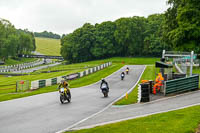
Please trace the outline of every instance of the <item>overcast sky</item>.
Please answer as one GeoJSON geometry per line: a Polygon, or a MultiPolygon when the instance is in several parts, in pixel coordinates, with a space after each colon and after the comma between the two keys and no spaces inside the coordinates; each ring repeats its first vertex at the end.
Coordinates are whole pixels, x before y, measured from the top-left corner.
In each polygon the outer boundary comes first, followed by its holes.
{"type": "Polygon", "coordinates": [[[64,34],[69,33],[77,28],[81,27],[84,23],[88,22],[92,24],[99,23],[106,21],[113,21],[121,17],[140,16],[144,16],[146,17],[151,14],[158,13],[163,13],[167,8],[166,0],[0,0],[0,17],[9,20],[13,24],[14,24],[16,28],[29,29],[30,31],[34,31],[40,32],[45,30],[60,34],[64,34]]]}

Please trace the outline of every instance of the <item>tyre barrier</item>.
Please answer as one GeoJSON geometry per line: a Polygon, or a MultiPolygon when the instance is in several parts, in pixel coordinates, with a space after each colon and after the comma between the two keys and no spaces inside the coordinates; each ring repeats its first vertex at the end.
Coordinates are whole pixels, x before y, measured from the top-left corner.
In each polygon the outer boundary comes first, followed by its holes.
{"type": "Polygon", "coordinates": [[[143,83],[139,85],[138,90],[138,103],[143,102],[149,102],[150,100],[150,93],[149,84],[147,83],[143,83]]]}
{"type": "Polygon", "coordinates": [[[113,64],[111,63],[113,62],[109,62],[107,63],[106,63],[102,65],[96,66],[97,67],[90,68],[86,70],[81,72],[68,75],[56,77],[55,78],[40,80],[32,81],[31,84],[31,89],[36,89],[44,87],[49,86],[55,85],[61,82],[62,78],[64,78],[68,80],[72,80],[74,79],[83,77],[98,71],[107,67],[113,64]]]}

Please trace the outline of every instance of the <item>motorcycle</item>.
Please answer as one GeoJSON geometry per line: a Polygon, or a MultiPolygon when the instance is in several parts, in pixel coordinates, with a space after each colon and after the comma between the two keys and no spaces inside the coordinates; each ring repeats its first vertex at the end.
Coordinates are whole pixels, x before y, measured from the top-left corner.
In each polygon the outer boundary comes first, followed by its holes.
{"type": "Polygon", "coordinates": [[[123,80],[125,76],[126,75],[122,73],[121,76],[121,80],[123,80]]]}
{"type": "Polygon", "coordinates": [[[102,92],[104,96],[104,97],[108,97],[108,88],[104,83],[101,88],[102,92]]]}
{"type": "Polygon", "coordinates": [[[60,88],[59,92],[60,94],[60,101],[62,104],[67,100],[69,102],[71,102],[71,94],[69,89],[65,88],[60,88]]]}

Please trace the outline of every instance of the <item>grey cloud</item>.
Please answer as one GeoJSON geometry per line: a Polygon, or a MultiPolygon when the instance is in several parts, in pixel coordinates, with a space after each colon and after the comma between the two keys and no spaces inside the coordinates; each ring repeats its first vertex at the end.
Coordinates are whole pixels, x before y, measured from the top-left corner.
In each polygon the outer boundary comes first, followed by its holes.
{"type": "Polygon", "coordinates": [[[46,30],[55,32],[61,34],[70,32],[82,26],[84,23],[89,22],[93,24],[111,20],[111,22],[121,17],[138,16],[144,16],[146,17],[151,14],[156,13],[162,13],[167,9],[166,0],[0,0],[0,17],[8,19],[18,28],[27,28],[33,31],[42,31],[46,30]]]}

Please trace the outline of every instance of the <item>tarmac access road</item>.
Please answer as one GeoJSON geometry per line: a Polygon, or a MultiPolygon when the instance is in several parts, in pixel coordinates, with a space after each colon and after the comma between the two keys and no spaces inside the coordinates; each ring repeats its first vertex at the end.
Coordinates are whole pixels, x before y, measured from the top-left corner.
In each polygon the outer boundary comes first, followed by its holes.
{"type": "Polygon", "coordinates": [[[122,121],[137,118],[155,114],[160,113],[176,110],[185,108],[197,105],[200,105],[200,91],[193,91],[191,92],[185,93],[175,96],[163,98],[161,99],[146,103],[134,104],[121,106],[117,106],[115,105],[108,108],[102,112],[78,124],[73,126],[70,130],[76,130],[90,128],[98,126],[122,121]]]}
{"type": "Polygon", "coordinates": [[[24,133],[51,133],[63,130],[84,119],[96,113],[105,108],[135,85],[139,79],[141,75],[144,70],[145,66],[139,65],[132,66],[128,66],[130,69],[129,75],[126,75],[124,80],[121,82],[120,76],[121,72],[126,70],[127,65],[119,70],[106,78],[110,88],[109,97],[104,98],[100,90],[100,82],[84,87],[76,88],[71,89],[72,99],[72,103],[61,104],[59,100],[59,93],[57,92],[48,93],[12,100],[0,102],[0,133],[11,133],[15,132],[24,133]]]}

